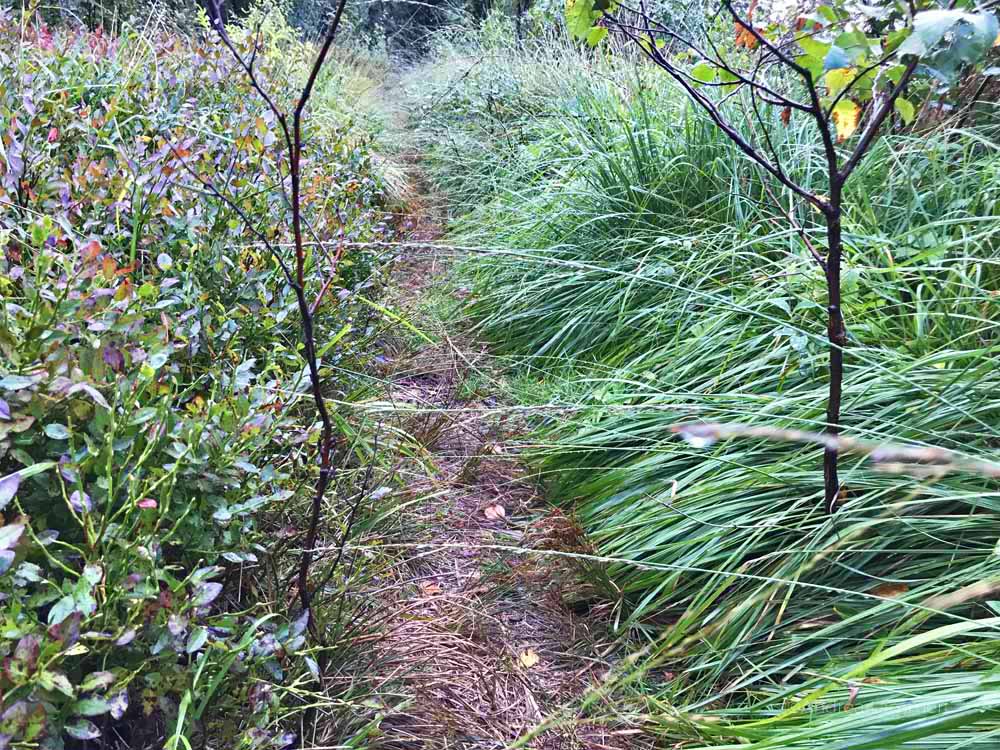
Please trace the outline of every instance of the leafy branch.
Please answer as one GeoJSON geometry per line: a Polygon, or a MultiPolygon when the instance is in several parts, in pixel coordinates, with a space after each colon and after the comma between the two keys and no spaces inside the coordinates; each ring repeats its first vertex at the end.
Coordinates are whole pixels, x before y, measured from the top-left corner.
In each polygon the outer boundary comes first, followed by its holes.
{"type": "Polygon", "coordinates": [[[917,114],[903,94],[919,77],[935,88],[945,87],[982,61],[999,34],[995,15],[954,1],[945,8],[896,0],[885,6],[855,6],[836,0],[790,22],[760,17],[754,0],[742,11],[730,0],[719,1],[716,17],[730,19],[735,49],[723,55],[715,29],[699,28],[693,33],[675,21],[658,21],[642,4],[637,8],[609,0],[569,0],[565,19],[570,34],[594,47],[612,33],[635,46],[648,61],[666,73],[709,118],[757,167],[815,209],[825,226],[826,248],[817,248],[793,214],[775,199],[773,191],[765,184],[765,191],[800,237],[825,277],[827,297],[828,387],[824,451],[824,498],[828,513],[836,510],[840,488],[838,473],[845,350],[848,342],[840,280],[844,249],[842,223],[846,183],[872,147],[888,119],[895,113],[908,125],[917,114]],[[780,153],[778,123],[787,128],[793,116],[804,117],[819,136],[825,177],[821,190],[797,174],[792,157],[780,153]],[[754,119],[746,131],[730,118],[728,101],[739,96],[754,119]],[[768,108],[780,110],[777,117],[767,115],[768,108]]]}

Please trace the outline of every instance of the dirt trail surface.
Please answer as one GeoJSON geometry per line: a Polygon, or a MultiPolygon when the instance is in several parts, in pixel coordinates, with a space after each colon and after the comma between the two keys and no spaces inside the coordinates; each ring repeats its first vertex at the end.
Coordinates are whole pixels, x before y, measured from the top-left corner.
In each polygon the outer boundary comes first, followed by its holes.
{"type": "MultiPolygon", "coordinates": [[[[442,233],[440,222],[417,211],[404,223],[403,238],[409,244],[396,270],[396,308],[438,343],[412,346],[388,363],[390,394],[400,425],[422,449],[404,474],[418,544],[410,560],[398,610],[379,656],[381,677],[409,699],[383,723],[382,746],[394,748],[504,748],[529,735],[523,746],[535,748],[620,748],[633,746],[633,730],[590,722],[574,707],[607,673],[607,664],[599,656],[610,649],[602,626],[571,611],[564,601],[581,586],[579,571],[542,550],[587,551],[581,532],[569,518],[545,506],[517,455],[517,438],[525,429],[500,400],[495,384],[501,375],[486,349],[465,332],[451,330],[421,312],[432,289],[449,286],[450,260],[431,246],[442,233]],[[497,545],[525,549],[532,553],[496,549],[497,545]]],[[[461,299],[463,289],[449,292],[461,299]]]]}

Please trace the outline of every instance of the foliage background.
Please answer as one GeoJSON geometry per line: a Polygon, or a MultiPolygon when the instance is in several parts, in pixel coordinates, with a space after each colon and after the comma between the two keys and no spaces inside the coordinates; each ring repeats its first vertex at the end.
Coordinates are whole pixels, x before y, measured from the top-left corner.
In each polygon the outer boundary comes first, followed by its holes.
{"type": "MultiPolygon", "coordinates": [[[[294,299],[273,258],[255,249],[255,231],[281,244],[285,213],[280,148],[274,125],[225,51],[205,30],[177,34],[165,8],[108,32],[70,24],[51,25],[29,11],[0,10],[0,468],[3,659],[1,744],[35,742],[53,748],[101,737],[110,744],[189,746],[189,737],[210,737],[228,747],[286,746],[289,716],[303,701],[317,703],[319,667],[346,658],[350,639],[335,623],[350,623],[355,611],[336,602],[345,577],[318,565],[327,583],[314,615],[334,638],[330,649],[306,641],[307,619],[295,611],[296,593],[287,582],[300,537],[317,433],[306,392],[294,299]],[[220,187],[258,226],[246,227],[234,209],[206,194],[202,180],[220,187]]],[[[310,297],[330,282],[316,315],[330,397],[347,401],[359,386],[348,373],[363,362],[365,343],[376,332],[370,301],[378,296],[384,272],[375,253],[345,248],[345,244],[386,238],[382,182],[372,163],[371,136],[345,117],[338,76],[325,76],[307,135],[305,208],[313,244],[307,268],[310,297]],[[342,255],[331,279],[331,253],[342,255]]],[[[280,14],[266,13],[250,20],[260,32],[259,76],[282,95],[293,88],[312,52],[280,14]]],[[[341,419],[348,472],[371,461],[369,438],[341,419]]],[[[349,733],[370,722],[371,708],[353,709],[349,693],[341,694],[348,716],[335,728],[349,733]]],[[[326,531],[335,544],[342,516],[326,531]]],[[[237,43],[248,46],[251,36],[236,28],[237,43]]]]}

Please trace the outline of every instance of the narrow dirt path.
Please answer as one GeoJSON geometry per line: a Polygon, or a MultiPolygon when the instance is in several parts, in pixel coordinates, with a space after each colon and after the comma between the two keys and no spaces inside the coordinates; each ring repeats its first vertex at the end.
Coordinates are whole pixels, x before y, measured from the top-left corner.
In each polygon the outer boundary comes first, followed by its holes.
{"type": "MultiPolygon", "coordinates": [[[[503,405],[502,374],[486,348],[467,333],[426,312],[428,299],[449,286],[450,260],[431,246],[444,230],[427,202],[416,206],[403,228],[403,240],[423,246],[404,252],[396,272],[396,308],[434,339],[398,353],[386,368],[399,424],[422,450],[404,470],[412,525],[420,530],[390,632],[380,646],[381,677],[410,699],[384,722],[383,746],[395,748],[505,748],[555,715],[565,720],[528,740],[527,748],[626,748],[635,730],[589,722],[572,708],[608,671],[603,657],[611,647],[599,622],[569,610],[566,599],[581,596],[581,572],[551,556],[496,550],[497,545],[534,550],[587,551],[582,533],[569,518],[545,506],[517,453],[518,436],[526,429],[503,405]]],[[[453,288],[449,293],[460,303],[464,291],[453,288]]]]}

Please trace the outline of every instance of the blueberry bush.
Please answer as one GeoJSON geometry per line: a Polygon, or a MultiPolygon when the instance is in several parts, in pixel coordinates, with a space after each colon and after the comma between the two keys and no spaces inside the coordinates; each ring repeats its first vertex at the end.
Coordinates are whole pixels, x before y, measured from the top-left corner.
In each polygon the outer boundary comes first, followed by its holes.
{"type": "MultiPolygon", "coordinates": [[[[307,639],[308,617],[297,613],[285,554],[302,534],[288,508],[309,491],[317,432],[307,400],[295,302],[276,262],[254,241],[258,233],[282,244],[286,211],[280,144],[272,119],[207,25],[181,35],[155,16],[115,32],[48,26],[32,12],[0,10],[0,590],[0,747],[145,746],[190,747],[194,733],[216,738],[220,747],[283,747],[293,740],[281,720],[288,681],[318,682],[317,657],[307,639]],[[230,203],[215,199],[206,182],[232,198],[230,203]]],[[[352,386],[341,373],[357,360],[382,272],[377,256],[353,248],[386,237],[380,181],[372,165],[370,137],[347,127],[345,118],[328,109],[309,120],[302,199],[312,241],[306,284],[316,302],[317,337],[330,390],[344,396],[352,386]]],[[[275,91],[293,91],[311,52],[276,15],[257,14],[253,24],[231,33],[248,54],[256,46],[255,73],[275,91]]],[[[331,73],[320,85],[337,85],[331,73]]]]}

